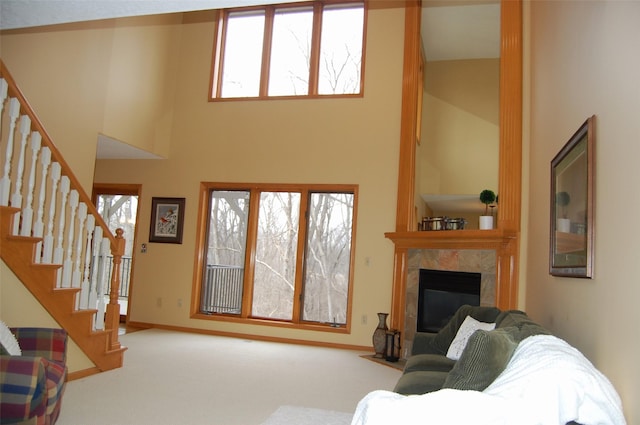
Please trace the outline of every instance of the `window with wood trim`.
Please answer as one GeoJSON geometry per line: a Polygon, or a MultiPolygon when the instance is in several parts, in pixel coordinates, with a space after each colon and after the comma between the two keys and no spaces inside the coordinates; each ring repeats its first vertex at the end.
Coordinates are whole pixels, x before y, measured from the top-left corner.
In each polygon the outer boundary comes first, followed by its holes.
{"type": "Polygon", "coordinates": [[[212,100],[221,99],[310,97],[331,96],[362,96],[365,22],[365,2],[333,1],[304,2],[236,9],[221,10],[215,46],[210,96],[212,100]]]}
{"type": "Polygon", "coordinates": [[[349,329],[353,262],[352,242],[355,237],[355,221],[357,198],[357,185],[291,185],[203,183],[201,189],[198,254],[198,280],[194,288],[197,302],[196,317],[211,317],[223,320],[241,320],[343,331],[349,329]]]}

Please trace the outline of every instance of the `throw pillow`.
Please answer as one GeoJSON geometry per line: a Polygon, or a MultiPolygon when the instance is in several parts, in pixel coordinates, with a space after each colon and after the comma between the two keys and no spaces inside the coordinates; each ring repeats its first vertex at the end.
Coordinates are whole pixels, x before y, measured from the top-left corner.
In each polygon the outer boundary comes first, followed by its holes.
{"type": "Polygon", "coordinates": [[[517,332],[517,328],[502,328],[491,331],[478,330],[469,339],[467,347],[456,364],[448,375],[443,387],[461,390],[483,391],[502,373],[507,366],[518,344],[514,339],[513,332],[517,332]]]}
{"type": "Polygon", "coordinates": [[[495,329],[495,323],[487,323],[479,321],[468,315],[458,330],[454,339],[450,345],[446,355],[449,358],[453,360],[458,360],[462,354],[470,337],[475,331],[480,329],[490,331],[495,329]]]}
{"type": "Polygon", "coordinates": [[[457,332],[467,316],[471,316],[475,319],[484,322],[494,322],[500,311],[500,310],[494,307],[474,306],[464,305],[459,308],[451,319],[435,336],[431,345],[439,354],[446,355],[448,349],[454,339],[457,332]]]}
{"type": "Polygon", "coordinates": [[[7,354],[15,356],[20,356],[22,353],[17,340],[13,334],[8,326],[2,321],[0,321],[0,345],[2,348],[2,352],[6,351],[7,354]]]}

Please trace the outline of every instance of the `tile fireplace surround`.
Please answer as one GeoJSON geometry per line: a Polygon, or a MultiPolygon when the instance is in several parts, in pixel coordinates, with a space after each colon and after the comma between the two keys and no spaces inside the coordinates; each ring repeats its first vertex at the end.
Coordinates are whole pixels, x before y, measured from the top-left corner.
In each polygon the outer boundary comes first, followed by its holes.
{"type": "Polygon", "coordinates": [[[420,269],[469,272],[481,272],[481,286],[480,305],[485,306],[494,306],[496,297],[495,291],[496,285],[496,250],[448,249],[408,249],[408,269],[406,289],[405,324],[403,332],[404,345],[403,350],[403,357],[407,358],[411,350],[411,345],[416,333],[419,273],[420,269]]]}

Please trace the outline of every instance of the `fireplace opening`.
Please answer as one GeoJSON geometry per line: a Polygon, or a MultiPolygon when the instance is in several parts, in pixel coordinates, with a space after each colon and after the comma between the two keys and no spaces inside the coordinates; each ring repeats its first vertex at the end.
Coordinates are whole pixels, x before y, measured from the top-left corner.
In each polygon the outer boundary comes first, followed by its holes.
{"type": "Polygon", "coordinates": [[[417,320],[417,332],[431,332],[436,333],[446,325],[458,308],[465,304],[479,306],[480,302],[481,273],[419,269],[419,290],[417,320]]]}

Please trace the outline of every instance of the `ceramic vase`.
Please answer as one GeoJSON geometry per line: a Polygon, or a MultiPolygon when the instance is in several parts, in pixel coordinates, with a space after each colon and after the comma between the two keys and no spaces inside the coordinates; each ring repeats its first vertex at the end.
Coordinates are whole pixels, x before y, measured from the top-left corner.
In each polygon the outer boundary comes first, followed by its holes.
{"type": "Polygon", "coordinates": [[[480,216],[479,219],[479,228],[482,230],[486,230],[493,229],[493,216],[480,216]]]}
{"type": "Polygon", "coordinates": [[[564,218],[560,218],[558,219],[557,220],[557,229],[555,229],[559,232],[562,232],[569,233],[571,228],[571,223],[570,219],[564,218]]]}
{"type": "Polygon", "coordinates": [[[379,322],[373,334],[373,345],[375,353],[374,357],[379,358],[384,358],[386,349],[386,333],[388,329],[386,322],[388,313],[377,313],[379,322]]]}

